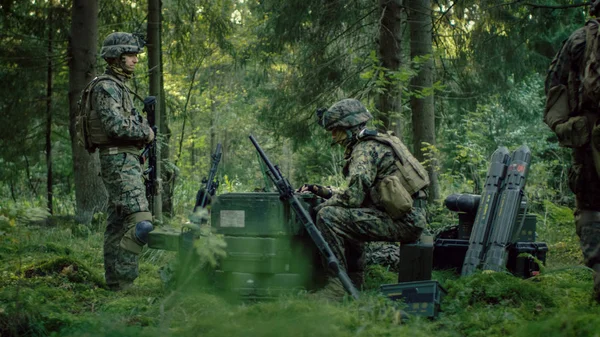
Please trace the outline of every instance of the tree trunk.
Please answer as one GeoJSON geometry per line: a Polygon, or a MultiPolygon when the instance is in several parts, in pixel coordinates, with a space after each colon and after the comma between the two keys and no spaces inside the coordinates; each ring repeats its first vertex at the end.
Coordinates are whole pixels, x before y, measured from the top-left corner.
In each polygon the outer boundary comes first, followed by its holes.
{"type": "MultiPolygon", "coordinates": [[[[409,22],[411,42],[411,59],[421,56],[429,56],[429,58],[421,64],[420,69],[417,74],[411,81],[411,91],[421,91],[427,88],[432,88],[434,75],[433,68],[432,45],[432,29],[431,4],[431,0],[411,0],[408,5],[409,13],[409,22]]],[[[427,168],[431,182],[429,188],[429,197],[430,201],[439,200],[439,183],[437,177],[437,163],[434,152],[428,151],[427,153],[422,149],[428,145],[435,146],[435,125],[434,102],[433,91],[428,95],[412,96],[410,101],[412,112],[414,149],[414,153],[417,159],[421,161],[428,160],[429,164],[427,168]]]]}
{"type": "MultiPolygon", "coordinates": [[[[402,20],[402,0],[379,0],[381,12],[381,21],[379,31],[379,56],[382,66],[386,68],[388,72],[398,70],[401,64],[402,20]]],[[[395,132],[398,137],[402,138],[401,111],[402,113],[401,96],[401,87],[390,78],[389,73],[385,76],[388,83],[384,88],[384,92],[380,94],[377,100],[377,108],[380,113],[377,117],[382,121],[381,131],[385,131],[390,130],[395,132]]]]}
{"type": "Polygon", "coordinates": [[[98,36],[97,31],[98,0],[73,0],[72,11],[71,31],[69,41],[69,98],[70,116],[69,127],[71,139],[76,201],[75,219],[82,224],[90,224],[95,211],[105,211],[107,203],[107,195],[102,181],[99,175],[100,171],[100,166],[98,154],[89,155],[87,151],[78,143],[75,127],[75,119],[78,108],[78,101],[85,86],[95,75],[95,69],[98,36]]]}
{"type": "Polygon", "coordinates": [[[48,24],[47,75],[46,111],[46,115],[47,119],[46,124],[46,154],[47,176],[47,206],[49,214],[53,214],[53,189],[52,178],[53,174],[52,167],[52,144],[51,140],[52,126],[52,94],[53,64],[52,59],[53,55],[53,2],[50,0],[48,14],[48,24]]]}
{"type": "MultiPolygon", "coordinates": [[[[148,0],[148,25],[147,29],[148,43],[148,64],[150,71],[150,84],[149,82],[150,95],[155,96],[157,104],[156,109],[157,116],[155,117],[156,125],[159,134],[164,131],[162,126],[163,120],[162,116],[164,103],[161,79],[162,70],[161,59],[160,30],[160,11],[161,9],[160,0],[148,0]]],[[[162,192],[159,184],[152,206],[153,214],[156,220],[162,221],[162,192]]],[[[161,154],[163,141],[157,141],[156,176],[162,179],[161,172],[161,154]]]]}

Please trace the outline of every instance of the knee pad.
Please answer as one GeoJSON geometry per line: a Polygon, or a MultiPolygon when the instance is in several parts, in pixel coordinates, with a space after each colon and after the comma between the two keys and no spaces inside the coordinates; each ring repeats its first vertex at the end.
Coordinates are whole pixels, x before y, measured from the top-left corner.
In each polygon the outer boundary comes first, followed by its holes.
{"type": "Polygon", "coordinates": [[[124,235],[120,242],[120,247],[132,253],[137,254],[141,253],[144,245],[148,242],[148,234],[153,230],[153,226],[151,222],[146,220],[142,220],[144,221],[137,222],[134,226],[130,226],[128,231],[124,235]]]}
{"type": "Polygon", "coordinates": [[[148,234],[153,230],[153,226],[151,222],[147,221],[141,221],[136,224],[134,233],[136,238],[140,243],[145,244],[148,242],[148,234]]]}

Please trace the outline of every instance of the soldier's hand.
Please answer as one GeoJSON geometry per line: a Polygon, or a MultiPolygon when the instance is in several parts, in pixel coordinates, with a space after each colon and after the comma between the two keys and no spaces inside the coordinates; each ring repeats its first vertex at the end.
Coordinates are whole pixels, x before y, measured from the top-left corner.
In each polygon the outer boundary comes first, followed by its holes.
{"type": "Polygon", "coordinates": [[[150,127],[150,132],[147,138],[147,143],[149,143],[153,141],[155,137],[154,131],[150,127]]]}
{"type": "Polygon", "coordinates": [[[301,187],[296,190],[296,192],[302,193],[305,192],[312,192],[310,188],[310,186],[313,186],[309,184],[303,184],[301,187]]]}
{"type": "Polygon", "coordinates": [[[320,185],[312,184],[305,184],[297,191],[300,192],[310,192],[320,197],[327,199],[331,197],[332,195],[332,191],[328,188],[320,185]]]}

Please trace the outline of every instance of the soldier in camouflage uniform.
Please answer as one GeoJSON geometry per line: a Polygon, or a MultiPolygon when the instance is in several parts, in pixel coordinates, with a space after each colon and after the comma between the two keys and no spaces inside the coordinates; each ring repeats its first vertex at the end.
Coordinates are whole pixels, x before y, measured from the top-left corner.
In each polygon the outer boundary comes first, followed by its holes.
{"type": "Polygon", "coordinates": [[[145,192],[139,155],[143,146],[153,140],[154,134],[147,122],[134,108],[132,92],[125,84],[133,75],[143,44],[136,36],[128,33],[118,32],[106,36],[100,55],[108,62],[105,73],[97,77],[88,85],[89,101],[86,130],[92,149],[98,148],[100,153],[101,175],[108,194],[108,214],[107,225],[104,237],[104,261],[106,282],[110,289],[117,290],[128,288],[138,276],[138,256],[147,240],[148,233],[153,229],[152,218],[145,192]]]}
{"type": "MultiPolygon", "coordinates": [[[[573,32],[556,55],[551,63],[545,83],[545,89],[547,97],[544,118],[545,122],[556,134],[561,145],[572,149],[572,164],[569,171],[569,186],[576,198],[575,221],[585,264],[594,270],[594,298],[600,303],[600,164],[598,160],[600,152],[600,133],[598,109],[600,99],[597,94],[588,94],[598,90],[589,90],[590,79],[598,85],[599,78],[586,76],[586,66],[593,57],[586,45],[591,47],[593,38],[598,39],[598,23],[593,19],[587,22],[585,26],[573,32]]],[[[590,15],[596,18],[600,13],[600,0],[591,1],[590,15]]]]}
{"type": "MultiPolygon", "coordinates": [[[[321,114],[320,122],[325,129],[331,132],[335,143],[345,146],[345,157],[346,161],[343,172],[348,181],[348,186],[345,190],[336,191],[317,185],[304,185],[300,191],[309,191],[328,199],[316,207],[316,225],[353,282],[359,287],[363,279],[364,261],[364,242],[383,241],[407,243],[418,240],[426,224],[425,202],[426,198],[425,190],[429,183],[426,171],[397,137],[365,129],[365,125],[372,117],[362,103],[354,99],[345,99],[336,103],[321,114]],[[382,183],[391,177],[396,177],[408,194],[410,204],[405,212],[392,216],[383,205],[380,190],[382,183]]],[[[343,289],[336,278],[330,277],[327,288],[343,289]]]]}

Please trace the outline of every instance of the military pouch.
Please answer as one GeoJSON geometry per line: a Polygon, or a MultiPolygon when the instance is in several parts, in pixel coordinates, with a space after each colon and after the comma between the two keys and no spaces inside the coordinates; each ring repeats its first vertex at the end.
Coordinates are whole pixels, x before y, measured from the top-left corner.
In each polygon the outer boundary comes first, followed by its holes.
{"type": "Polygon", "coordinates": [[[379,203],[390,217],[395,220],[400,218],[410,211],[413,205],[412,197],[403,185],[398,177],[393,175],[384,178],[376,187],[379,198],[379,203]]]}
{"type": "Polygon", "coordinates": [[[571,148],[578,148],[583,146],[589,143],[590,139],[590,134],[589,130],[588,121],[585,116],[570,117],[566,122],[556,125],[554,130],[559,139],[559,143],[563,146],[571,148]]]}
{"type": "Polygon", "coordinates": [[[554,87],[553,87],[548,91],[545,110],[544,117],[544,122],[554,131],[557,125],[568,121],[570,112],[571,110],[569,106],[568,98],[567,89],[565,85],[559,85],[554,87]]]}

